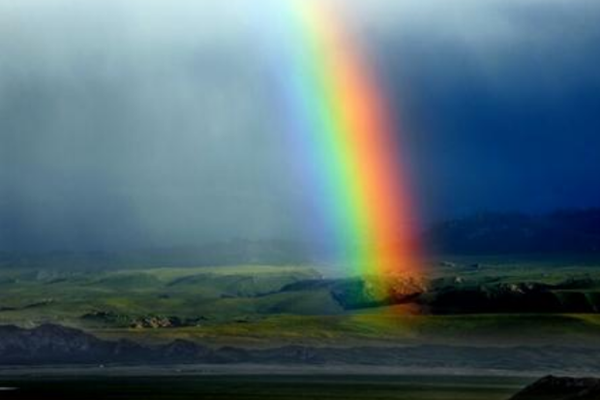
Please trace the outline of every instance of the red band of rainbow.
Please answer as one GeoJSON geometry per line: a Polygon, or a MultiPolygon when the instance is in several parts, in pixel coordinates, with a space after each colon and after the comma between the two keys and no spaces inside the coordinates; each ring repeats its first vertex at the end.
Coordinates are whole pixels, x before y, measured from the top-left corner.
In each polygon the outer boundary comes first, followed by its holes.
{"type": "Polygon", "coordinates": [[[279,36],[270,40],[281,40],[281,48],[276,49],[285,62],[277,64],[284,69],[280,76],[286,95],[290,135],[295,136],[294,144],[310,180],[335,238],[340,263],[348,267],[356,275],[387,276],[391,274],[413,273],[418,271],[417,250],[412,224],[414,217],[401,162],[398,153],[398,133],[391,117],[387,102],[376,79],[376,74],[342,20],[342,12],[329,0],[279,0],[274,2],[276,8],[283,7],[286,16],[275,34],[279,36]]]}

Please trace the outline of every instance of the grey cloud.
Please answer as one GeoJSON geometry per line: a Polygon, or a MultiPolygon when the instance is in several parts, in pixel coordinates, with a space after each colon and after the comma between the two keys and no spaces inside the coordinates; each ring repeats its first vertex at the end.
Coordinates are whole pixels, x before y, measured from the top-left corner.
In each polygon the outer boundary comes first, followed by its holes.
{"type": "MultiPolygon", "coordinates": [[[[272,81],[273,59],[265,56],[267,9],[280,0],[171,0],[0,0],[0,248],[101,248],[187,244],[236,237],[298,237],[311,215],[303,193],[311,188],[299,188],[272,81]]],[[[590,151],[598,140],[591,134],[600,124],[591,111],[600,79],[595,66],[600,57],[594,45],[600,37],[595,21],[600,9],[593,0],[461,1],[339,0],[380,71],[395,107],[402,110],[404,135],[418,192],[426,211],[439,216],[483,208],[552,207],[595,204],[600,194],[585,187],[600,168],[590,151]],[[556,182],[545,176],[552,173],[582,195],[576,201],[556,191],[556,182]],[[563,167],[538,167],[567,149],[563,167]],[[529,203],[510,193],[522,191],[531,200],[530,186],[539,196],[529,203]],[[510,177],[511,184],[485,185],[491,175],[495,182],[510,177]],[[587,140],[585,148],[575,144],[587,140]]]]}

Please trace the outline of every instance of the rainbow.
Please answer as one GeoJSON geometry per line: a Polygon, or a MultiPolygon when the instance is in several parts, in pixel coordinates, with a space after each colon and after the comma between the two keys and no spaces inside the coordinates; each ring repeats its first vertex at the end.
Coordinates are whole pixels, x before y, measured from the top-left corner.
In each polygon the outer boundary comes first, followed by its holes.
{"type": "Polygon", "coordinates": [[[334,236],[339,262],[348,268],[352,275],[383,277],[417,272],[419,266],[412,225],[414,218],[413,208],[399,155],[398,133],[374,69],[365,56],[358,41],[351,33],[342,17],[343,9],[330,0],[277,0],[273,3],[278,12],[270,23],[279,25],[270,40],[279,40],[277,48],[280,89],[284,94],[286,129],[292,139],[294,151],[303,171],[303,186],[309,185],[327,226],[322,230],[334,236]]]}

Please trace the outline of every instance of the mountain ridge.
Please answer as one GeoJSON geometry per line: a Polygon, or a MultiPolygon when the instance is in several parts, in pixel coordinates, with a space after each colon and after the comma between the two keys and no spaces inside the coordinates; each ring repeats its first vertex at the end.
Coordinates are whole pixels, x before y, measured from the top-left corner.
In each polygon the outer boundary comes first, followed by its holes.
{"type": "Polygon", "coordinates": [[[509,348],[430,345],[387,347],[362,346],[356,347],[312,347],[297,345],[260,349],[253,349],[229,346],[216,348],[185,340],[176,340],[170,343],[158,345],[144,345],[129,340],[107,341],[75,328],[51,324],[45,324],[34,328],[26,329],[11,325],[0,325],[0,366],[23,365],[162,365],[191,364],[243,364],[247,363],[271,365],[374,365],[425,368],[474,368],[502,370],[573,370],[574,365],[580,370],[600,372],[600,366],[596,363],[600,356],[600,348],[550,346],[521,346],[509,348]]]}

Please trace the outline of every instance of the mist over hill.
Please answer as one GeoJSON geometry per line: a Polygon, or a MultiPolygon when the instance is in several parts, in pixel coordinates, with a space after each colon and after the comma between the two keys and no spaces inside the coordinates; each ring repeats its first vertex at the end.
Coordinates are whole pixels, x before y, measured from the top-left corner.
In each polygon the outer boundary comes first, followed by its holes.
{"type": "MultiPolygon", "coordinates": [[[[540,254],[578,254],[589,255],[600,254],[600,209],[566,210],[545,214],[534,215],[519,213],[483,213],[459,219],[448,220],[434,224],[423,232],[421,240],[427,252],[434,254],[473,255],[540,254]]],[[[331,265],[334,258],[323,243],[305,241],[236,239],[222,242],[203,243],[196,246],[188,246],[106,251],[0,252],[0,267],[79,269],[112,269],[138,267],[142,268],[172,266],[182,267],[193,266],[210,266],[244,264],[298,264],[331,265]]]]}

